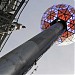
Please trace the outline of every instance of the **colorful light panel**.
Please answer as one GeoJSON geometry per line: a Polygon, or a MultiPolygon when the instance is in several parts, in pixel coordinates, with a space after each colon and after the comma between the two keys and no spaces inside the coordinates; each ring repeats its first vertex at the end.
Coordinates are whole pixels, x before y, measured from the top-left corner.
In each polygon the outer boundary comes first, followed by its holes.
{"type": "Polygon", "coordinates": [[[46,10],[46,11],[43,15],[41,21],[41,29],[44,30],[49,28],[52,24],[52,22],[58,18],[61,20],[64,20],[66,22],[67,26],[67,31],[62,34],[61,37],[59,37],[57,41],[58,41],[59,44],[63,42],[65,42],[65,41],[68,37],[68,39],[67,43],[70,39],[71,42],[74,37],[73,36],[75,33],[75,10],[72,6],[64,4],[57,4],[59,5],[54,5],[46,10]]]}

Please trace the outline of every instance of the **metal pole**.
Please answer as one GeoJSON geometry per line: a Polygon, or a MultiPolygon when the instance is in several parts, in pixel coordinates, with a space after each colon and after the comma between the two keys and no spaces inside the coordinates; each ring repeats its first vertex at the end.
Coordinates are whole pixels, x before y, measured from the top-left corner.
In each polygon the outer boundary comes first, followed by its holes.
{"type": "Polygon", "coordinates": [[[33,65],[35,61],[39,59],[42,54],[43,56],[43,53],[47,51],[50,47],[57,39],[64,31],[65,30],[63,24],[61,23],[57,23],[55,24],[48,29],[40,33],[29,40],[25,43],[24,43],[7,54],[1,58],[0,59],[0,74],[3,75],[23,75],[24,73],[28,73],[27,72],[33,65]]]}

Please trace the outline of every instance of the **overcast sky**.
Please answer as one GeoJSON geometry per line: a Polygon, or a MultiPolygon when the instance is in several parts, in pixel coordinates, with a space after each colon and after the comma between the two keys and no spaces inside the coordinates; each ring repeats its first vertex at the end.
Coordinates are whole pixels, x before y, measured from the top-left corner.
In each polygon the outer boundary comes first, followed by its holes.
{"type": "MultiPolygon", "coordinates": [[[[26,26],[26,29],[23,29],[19,31],[14,31],[10,37],[3,50],[0,54],[0,57],[9,52],[21,44],[25,42],[31,38],[32,37],[36,35],[41,32],[40,25],[41,18],[43,14],[46,10],[48,8],[52,6],[53,5],[62,3],[72,5],[70,6],[74,6],[74,1],[72,0],[30,0],[26,7],[21,15],[20,20],[19,18],[19,23],[21,23],[26,26]]],[[[34,71],[32,70],[38,66],[37,71],[33,73],[36,74],[50,74],[48,75],[53,74],[73,74],[74,72],[74,43],[71,44],[66,46],[58,46],[55,44],[47,51],[37,63],[37,65],[33,67],[31,71],[30,69],[30,73],[29,71],[28,74],[31,74],[32,71],[34,71]]]]}

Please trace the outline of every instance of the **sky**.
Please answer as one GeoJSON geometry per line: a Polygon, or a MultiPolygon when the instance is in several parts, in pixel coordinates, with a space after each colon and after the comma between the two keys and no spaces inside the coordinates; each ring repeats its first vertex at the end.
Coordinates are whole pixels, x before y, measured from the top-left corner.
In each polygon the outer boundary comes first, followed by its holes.
{"type": "MultiPolygon", "coordinates": [[[[4,48],[0,54],[0,58],[1,57],[9,52],[15,48],[28,40],[34,36],[41,32],[40,25],[41,19],[43,14],[47,9],[53,5],[60,4],[68,4],[72,6],[74,6],[74,1],[72,0],[30,0],[26,7],[22,13],[20,17],[19,22],[20,23],[26,26],[26,29],[22,29],[18,31],[14,31],[10,37],[4,48]]],[[[47,74],[45,75],[50,74],[48,75],[57,74],[70,74],[70,75],[74,73],[74,45],[75,43],[72,43],[72,44],[65,46],[58,46],[55,44],[49,49],[48,50],[40,59],[37,63],[37,65],[33,66],[33,68],[26,74],[28,75],[28,74],[30,75],[34,70],[38,65],[37,71],[34,72],[34,75],[39,74],[39,75],[43,74],[47,74]]]]}

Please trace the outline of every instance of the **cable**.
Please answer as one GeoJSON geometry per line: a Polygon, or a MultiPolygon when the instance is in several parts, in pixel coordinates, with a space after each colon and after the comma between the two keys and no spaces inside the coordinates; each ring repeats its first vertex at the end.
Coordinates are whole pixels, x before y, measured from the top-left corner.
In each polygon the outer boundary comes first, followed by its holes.
{"type": "Polygon", "coordinates": [[[24,6],[20,12],[18,16],[17,21],[17,23],[19,19],[21,14],[29,1],[30,0],[26,1],[24,6]]]}

